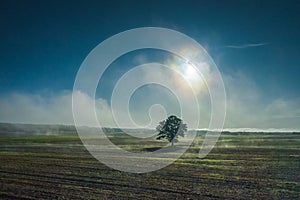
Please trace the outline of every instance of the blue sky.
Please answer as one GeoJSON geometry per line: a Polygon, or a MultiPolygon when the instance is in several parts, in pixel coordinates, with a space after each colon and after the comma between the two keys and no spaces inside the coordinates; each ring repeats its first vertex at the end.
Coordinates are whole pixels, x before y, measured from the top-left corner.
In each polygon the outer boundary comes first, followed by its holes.
{"type": "MultiPolygon", "coordinates": [[[[223,76],[228,99],[228,108],[225,128],[273,128],[300,129],[299,121],[300,117],[300,83],[299,79],[300,65],[300,24],[299,1],[242,1],[125,1],[50,1],[1,1],[0,12],[1,31],[0,36],[0,121],[5,122],[40,123],[72,123],[70,116],[71,109],[63,110],[60,106],[65,104],[69,106],[70,96],[77,71],[88,53],[98,44],[109,37],[120,32],[133,28],[153,26],[173,29],[186,34],[201,43],[214,60],[223,76]]],[[[97,95],[109,107],[110,86],[124,68],[111,67],[102,81],[107,84],[107,90],[97,95]]],[[[116,66],[131,63],[135,63],[129,58],[116,60],[116,66]]],[[[160,60],[161,56],[158,52],[148,54],[160,60]]],[[[138,53],[132,57],[138,57],[138,53]]]]}

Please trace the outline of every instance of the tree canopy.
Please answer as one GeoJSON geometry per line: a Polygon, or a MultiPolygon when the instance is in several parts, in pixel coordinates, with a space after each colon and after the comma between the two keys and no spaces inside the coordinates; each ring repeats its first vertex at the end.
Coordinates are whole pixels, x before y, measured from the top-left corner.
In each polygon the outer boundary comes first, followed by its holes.
{"type": "Polygon", "coordinates": [[[178,142],[177,138],[180,137],[178,136],[184,137],[184,132],[188,131],[187,130],[187,125],[183,123],[181,119],[173,115],[171,115],[165,120],[158,123],[160,124],[156,127],[156,131],[158,132],[157,138],[155,139],[159,140],[166,139],[169,143],[170,141],[172,145],[172,147],[174,142],[178,142]]]}

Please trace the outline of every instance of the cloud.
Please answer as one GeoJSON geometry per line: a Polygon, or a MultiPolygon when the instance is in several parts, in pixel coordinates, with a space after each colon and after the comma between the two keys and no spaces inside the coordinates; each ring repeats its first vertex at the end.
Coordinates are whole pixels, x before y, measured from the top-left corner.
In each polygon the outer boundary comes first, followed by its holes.
{"type": "Polygon", "coordinates": [[[226,48],[241,49],[253,47],[258,47],[262,46],[269,45],[269,43],[250,43],[250,44],[234,45],[229,45],[225,46],[226,48]]]}
{"type": "MultiPolygon", "coordinates": [[[[3,122],[21,123],[42,124],[74,124],[72,112],[72,91],[64,91],[58,93],[54,95],[47,96],[43,96],[39,94],[13,93],[8,94],[0,96],[0,121],[3,122]]],[[[80,99],[81,103],[79,110],[80,110],[81,115],[85,120],[83,125],[95,126],[97,124],[91,124],[90,121],[92,121],[90,116],[85,112],[85,108],[91,106],[94,102],[91,97],[79,91],[75,91],[74,97],[80,99]]],[[[108,111],[110,110],[107,102],[103,99],[96,99],[96,106],[97,112],[102,119],[104,119],[104,124],[108,126],[112,126],[111,119],[111,113],[108,111]]]]}
{"type": "Polygon", "coordinates": [[[63,92],[57,96],[53,96],[47,98],[37,94],[13,93],[3,96],[1,96],[0,101],[0,120],[6,122],[36,123],[62,123],[71,124],[72,120],[71,116],[69,112],[71,109],[71,101],[69,93],[63,92]]]}
{"type": "MultiPolygon", "coordinates": [[[[299,117],[300,119],[300,98],[287,99],[282,97],[273,99],[265,96],[265,94],[253,80],[241,71],[229,74],[223,74],[227,95],[227,113],[225,123],[225,130],[243,130],[247,131],[252,130],[266,130],[273,131],[280,130],[284,131],[289,130],[300,130],[299,117]]],[[[12,93],[0,96],[0,122],[26,123],[41,124],[73,124],[72,105],[72,94],[80,103],[77,109],[82,120],[80,125],[97,126],[90,113],[87,109],[95,104],[97,117],[101,122],[102,126],[116,127],[111,111],[110,103],[106,100],[100,98],[95,100],[86,94],[80,91],[62,91],[55,94],[44,94],[12,93]]],[[[133,103],[130,113],[134,120],[140,120],[144,124],[148,124],[144,122],[149,120],[149,116],[154,116],[156,121],[163,112],[158,106],[151,110],[151,106],[157,104],[163,97],[165,104],[172,107],[165,109],[173,111],[178,104],[175,95],[167,94],[165,90],[158,90],[151,88],[145,88],[144,93],[136,93],[131,100],[133,103]]],[[[210,97],[206,87],[199,93],[200,121],[200,128],[203,129],[207,128],[211,117],[210,97]]],[[[156,76],[163,79],[165,78],[163,71],[156,71],[150,76],[156,76]]],[[[178,88],[176,95],[190,98],[186,92],[178,88]]],[[[195,105],[186,104],[187,113],[195,111],[195,105]]],[[[126,117],[125,111],[115,110],[116,115],[126,117]]],[[[145,80],[150,75],[146,69],[144,73],[140,77],[145,80]]],[[[188,115],[186,121],[194,121],[192,115],[188,115]]],[[[158,123],[153,120],[152,127],[158,123]]],[[[176,79],[170,79],[171,83],[176,79]]]]}
{"type": "Polygon", "coordinates": [[[299,121],[300,111],[299,104],[300,106],[300,98],[288,99],[282,97],[271,99],[264,94],[254,80],[247,76],[243,72],[239,71],[228,75],[223,75],[227,93],[227,115],[225,125],[226,128],[246,128],[244,127],[263,129],[278,129],[289,130],[300,129],[299,121]]]}

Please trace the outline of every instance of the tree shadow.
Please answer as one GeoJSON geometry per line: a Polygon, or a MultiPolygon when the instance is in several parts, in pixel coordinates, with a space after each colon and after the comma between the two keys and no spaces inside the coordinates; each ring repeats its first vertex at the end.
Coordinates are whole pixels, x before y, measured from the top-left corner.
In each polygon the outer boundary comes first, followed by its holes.
{"type": "Polygon", "coordinates": [[[147,147],[142,149],[145,151],[148,152],[153,152],[158,150],[162,148],[163,147],[147,147]]]}

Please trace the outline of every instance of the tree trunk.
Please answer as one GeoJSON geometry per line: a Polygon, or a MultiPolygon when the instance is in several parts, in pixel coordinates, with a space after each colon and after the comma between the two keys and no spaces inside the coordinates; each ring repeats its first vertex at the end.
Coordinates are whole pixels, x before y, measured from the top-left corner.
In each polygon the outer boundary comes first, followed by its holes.
{"type": "Polygon", "coordinates": [[[173,146],[174,142],[174,140],[171,141],[171,146],[173,146]]]}

